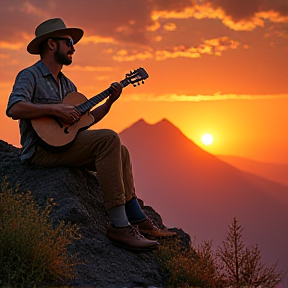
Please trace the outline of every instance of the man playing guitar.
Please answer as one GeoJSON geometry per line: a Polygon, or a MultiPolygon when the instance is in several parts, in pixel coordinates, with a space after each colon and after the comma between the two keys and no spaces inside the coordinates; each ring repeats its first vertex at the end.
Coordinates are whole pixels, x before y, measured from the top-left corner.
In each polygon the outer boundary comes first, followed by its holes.
{"type": "Polygon", "coordinates": [[[130,159],[128,150],[121,142],[117,133],[109,129],[87,130],[87,128],[101,120],[109,111],[114,102],[118,99],[122,92],[122,88],[129,84],[130,80],[113,83],[108,89],[100,94],[100,101],[107,97],[107,101],[90,112],[91,104],[82,94],[78,93],[75,85],[61,71],[63,65],[70,65],[75,51],[74,45],[83,37],[83,30],[79,28],[67,28],[62,19],[54,18],[41,23],[35,30],[36,37],[28,44],[27,49],[30,54],[40,55],[40,60],[32,66],[19,72],[9,99],[6,114],[14,119],[20,119],[21,149],[21,161],[47,167],[66,166],[85,167],[92,171],[97,171],[97,176],[103,193],[104,203],[107,209],[110,221],[105,235],[115,244],[129,250],[149,250],[156,249],[160,243],[152,239],[165,236],[171,236],[171,232],[158,229],[144,213],[138,203],[135,191],[130,159]],[[57,128],[61,133],[56,134],[57,128]],[[138,225],[139,230],[133,226],[138,225]]]}

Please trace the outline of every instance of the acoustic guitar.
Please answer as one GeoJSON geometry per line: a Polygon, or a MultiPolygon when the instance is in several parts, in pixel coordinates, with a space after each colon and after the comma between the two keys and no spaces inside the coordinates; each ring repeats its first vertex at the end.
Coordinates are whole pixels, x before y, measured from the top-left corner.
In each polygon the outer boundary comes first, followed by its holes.
{"type": "MultiPolygon", "coordinates": [[[[55,117],[43,117],[32,119],[31,122],[33,128],[37,134],[39,139],[38,144],[48,150],[55,152],[62,151],[71,145],[79,132],[90,127],[94,122],[94,117],[89,113],[90,109],[106,98],[111,94],[113,88],[109,86],[109,88],[88,100],[84,95],[78,92],[72,92],[65,97],[62,103],[75,105],[76,108],[82,115],[78,121],[72,124],[68,124],[55,117]]],[[[126,74],[125,79],[121,80],[120,83],[123,88],[132,83],[134,87],[140,84],[141,81],[144,85],[144,80],[149,77],[145,69],[140,67],[140,68],[129,72],[131,73],[126,74]]]]}

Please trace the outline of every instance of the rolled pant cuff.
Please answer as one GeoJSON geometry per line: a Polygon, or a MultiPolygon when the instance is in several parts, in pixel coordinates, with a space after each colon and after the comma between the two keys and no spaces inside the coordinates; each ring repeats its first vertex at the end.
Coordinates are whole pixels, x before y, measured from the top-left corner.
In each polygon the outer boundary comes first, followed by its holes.
{"type": "Polygon", "coordinates": [[[124,198],[122,199],[114,199],[110,201],[104,201],[105,208],[108,210],[113,208],[117,206],[124,205],[125,205],[126,201],[124,198]]]}

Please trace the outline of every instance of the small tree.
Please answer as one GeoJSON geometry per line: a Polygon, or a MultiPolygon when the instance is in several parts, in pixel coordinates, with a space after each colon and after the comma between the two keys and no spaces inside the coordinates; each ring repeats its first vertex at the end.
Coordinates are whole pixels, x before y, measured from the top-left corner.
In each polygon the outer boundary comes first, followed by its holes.
{"type": "Polygon", "coordinates": [[[283,277],[282,272],[277,272],[276,270],[277,262],[268,269],[265,264],[261,264],[261,252],[256,245],[252,247],[245,247],[245,246],[242,240],[242,233],[243,229],[235,217],[232,224],[228,229],[228,235],[222,243],[222,247],[219,246],[217,250],[217,255],[223,268],[224,281],[231,287],[244,287],[255,288],[257,287],[274,288],[276,284],[280,282],[283,277]]]}

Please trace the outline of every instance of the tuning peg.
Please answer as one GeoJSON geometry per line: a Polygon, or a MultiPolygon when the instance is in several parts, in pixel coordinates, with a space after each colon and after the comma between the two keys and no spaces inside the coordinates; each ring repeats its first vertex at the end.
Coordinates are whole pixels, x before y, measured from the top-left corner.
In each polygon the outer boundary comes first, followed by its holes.
{"type": "Polygon", "coordinates": [[[136,87],[138,85],[134,84],[133,83],[133,87],[136,87]]]}
{"type": "Polygon", "coordinates": [[[143,85],[145,83],[143,79],[142,82],[143,85]]]}

